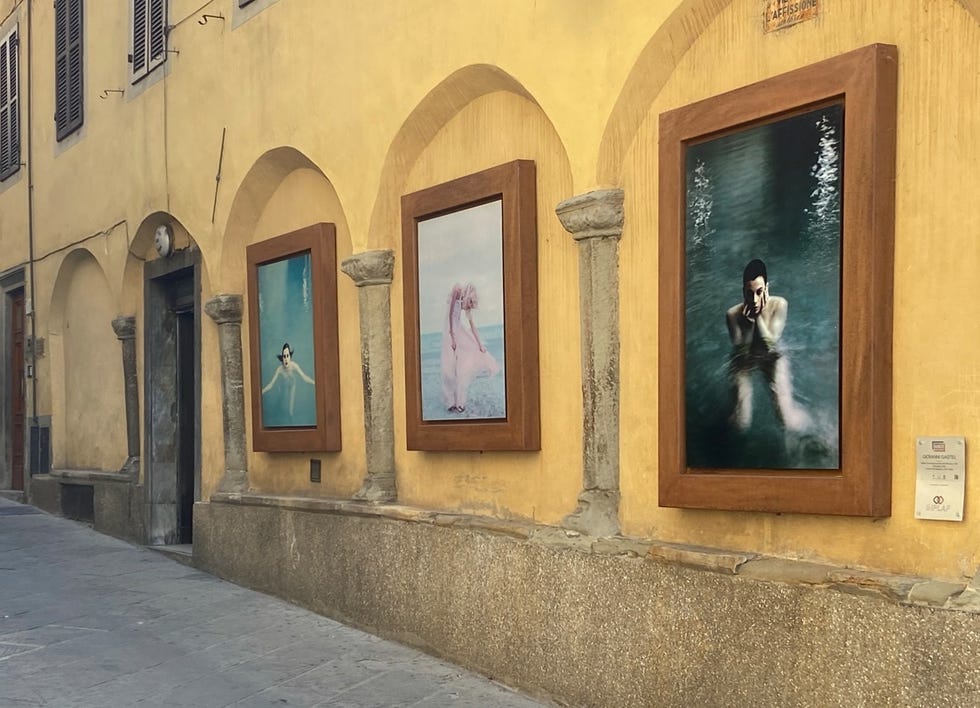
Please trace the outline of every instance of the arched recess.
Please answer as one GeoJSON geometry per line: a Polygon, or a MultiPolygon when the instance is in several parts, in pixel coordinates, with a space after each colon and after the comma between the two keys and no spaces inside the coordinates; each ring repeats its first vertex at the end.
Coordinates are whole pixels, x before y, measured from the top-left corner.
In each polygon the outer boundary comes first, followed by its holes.
{"type": "Polygon", "coordinates": [[[202,304],[210,291],[205,260],[198,244],[179,219],[170,213],[159,211],[146,216],[135,231],[124,271],[120,314],[136,316],[136,369],[140,369],[135,382],[140,390],[139,441],[144,497],[145,540],[151,544],[192,542],[192,503],[201,500],[202,440],[211,439],[219,428],[202,410],[202,389],[216,365],[202,366],[202,351],[209,351],[207,332],[202,326],[202,304]],[[171,228],[173,252],[166,256],[158,255],[154,241],[155,233],[162,224],[171,228]]]}
{"type": "Polygon", "coordinates": [[[54,285],[49,318],[50,381],[52,400],[52,463],[55,468],[91,469],[117,471],[126,458],[125,405],[119,343],[110,324],[117,312],[106,275],[93,254],[82,248],[70,252],[62,262],[54,285]]]}
{"type": "Polygon", "coordinates": [[[598,185],[620,185],[622,162],[650,106],[668,80],[677,64],[698,37],[732,0],[684,0],[653,35],[638,57],[615,104],[601,141],[596,179],[598,185]]]}
{"type": "MultiPolygon", "coordinates": [[[[333,191],[332,183],[321,168],[302,152],[290,146],[281,146],[267,151],[258,158],[246,174],[233,199],[222,243],[220,273],[215,275],[215,281],[223,292],[245,293],[246,246],[255,240],[256,229],[271,199],[289,176],[299,170],[310,170],[322,177],[333,191]]],[[[336,216],[338,242],[349,241],[347,220],[336,216]]]]}
{"type": "Polygon", "coordinates": [[[980,22],[980,0],[956,0],[979,22],[980,22]]]}
{"type": "MultiPolygon", "coordinates": [[[[654,533],[667,540],[778,554],[793,553],[876,567],[887,562],[896,573],[924,567],[913,550],[952,539],[927,538],[894,510],[911,504],[912,488],[893,477],[893,514],[887,530],[866,533],[843,519],[834,534],[855,539],[847,546],[829,541],[827,520],[745,515],[735,526],[723,516],[697,518],[657,506],[657,456],[649,454],[649,439],[657,440],[658,370],[647,357],[663,297],[649,275],[658,271],[658,116],[664,111],[877,41],[898,45],[900,56],[894,254],[895,319],[892,347],[894,385],[892,411],[895,434],[926,425],[955,429],[975,423],[976,399],[958,378],[959,367],[947,367],[924,383],[918,373],[936,343],[917,336],[932,304],[921,299],[917,272],[943,272],[945,301],[957,303],[959,322],[977,322],[968,292],[976,275],[958,254],[970,251],[971,213],[954,206],[968,200],[979,149],[972,112],[949,108],[977,104],[976,40],[980,29],[975,11],[957,0],[912,0],[890,3],[888,12],[858,0],[822,5],[819,20],[765,36],[758,25],[755,0],[732,0],[691,44],[646,110],[646,116],[624,146],[623,164],[611,172],[626,189],[626,228],[620,246],[621,308],[621,322],[650,322],[652,329],[623,328],[621,410],[624,421],[621,461],[622,520],[624,533],[642,536],[654,533]],[[884,545],[895,550],[874,557],[865,550],[884,545]],[[942,47],[930,40],[942,28],[942,47]]],[[[968,361],[974,341],[969,324],[950,333],[942,345],[946,361],[968,361]]],[[[912,450],[900,444],[893,445],[895,470],[912,463],[912,450]]],[[[936,559],[933,571],[938,578],[958,571],[936,559]]],[[[975,567],[974,556],[967,556],[960,567],[975,567]]],[[[784,280],[779,286],[785,293],[791,285],[784,280]]]]}
{"type": "MultiPolygon", "coordinates": [[[[158,211],[146,215],[133,234],[122,276],[123,280],[120,290],[121,295],[117,314],[138,314],[142,311],[144,286],[143,275],[145,264],[158,258],[154,244],[154,234],[157,227],[166,223],[173,229],[175,250],[180,251],[188,249],[197,250],[199,245],[178,217],[163,211],[158,211]]],[[[207,269],[202,267],[202,278],[207,291],[207,269]]],[[[206,262],[202,253],[202,261],[206,262]]],[[[138,322],[143,321],[138,316],[138,322]]]]}
{"type": "Polygon", "coordinates": [[[405,120],[389,147],[380,177],[378,193],[372,212],[367,240],[369,249],[391,248],[398,235],[397,230],[393,231],[386,226],[397,222],[403,186],[412,168],[425,148],[442,128],[463,108],[479,97],[499,91],[511,92],[539,106],[533,96],[512,76],[498,67],[484,64],[465,66],[454,72],[429,92],[405,120]]]}
{"type": "MultiPolygon", "coordinates": [[[[299,149],[282,145],[264,152],[247,171],[233,199],[221,247],[222,259],[214,277],[217,292],[247,295],[247,267],[246,250],[248,246],[317,223],[333,223],[336,228],[336,256],[338,264],[352,253],[352,243],[347,219],[337,191],[325,171],[299,149]]],[[[358,303],[353,281],[340,273],[339,268],[335,272],[339,331],[338,344],[341,374],[340,391],[342,450],[333,454],[335,474],[325,477],[317,492],[329,496],[350,496],[362,482],[364,446],[356,437],[363,428],[363,411],[359,372],[358,303]]],[[[302,455],[283,453],[270,454],[252,451],[249,444],[249,487],[268,493],[281,494],[309,493],[309,477],[296,462],[302,455]]],[[[245,383],[246,439],[251,440],[251,399],[250,336],[252,327],[246,306],[242,322],[242,340],[245,383]]],[[[216,391],[212,403],[216,408],[221,405],[220,392],[216,391]]]]}
{"type": "MultiPolygon", "coordinates": [[[[407,426],[406,420],[403,298],[400,200],[400,196],[516,159],[531,159],[536,164],[537,289],[540,398],[541,414],[541,452],[506,456],[506,465],[499,454],[449,453],[433,456],[396,448],[395,464],[399,499],[410,505],[558,522],[573,506],[581,485],[581,412],[578,298],[578,250],[554,214],[555,205],[573,195],[574,184],[568,152],[551,117],[518,79],[495,67],[475,64],[453,72],[428,93],[406,119],[388,150],[368,236],[371,247],[395,250],[396,276],[391,289],[395,436],[397,440],[407,426]]],[[[462,253],[457,278],[473,266],[462,253]]]]}
{"type": "MultiPolygon", "coordinates": [[[[621,178],[622,163],[652,103],[663,88],[680,60],[710,23],[730,4],[732,0],[684,0],[651,38],[638,57],[611,114],[601,141],[596,178],[596,185],[619,185],[621,178]]],[[[954,0],[959,4],[980,23],[980,0],[954,0]]]]}

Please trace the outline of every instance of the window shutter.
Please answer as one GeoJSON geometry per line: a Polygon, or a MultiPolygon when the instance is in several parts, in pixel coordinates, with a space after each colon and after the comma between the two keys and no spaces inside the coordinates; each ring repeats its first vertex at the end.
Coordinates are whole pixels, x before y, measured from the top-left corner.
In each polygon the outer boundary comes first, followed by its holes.
{"type": "Polygon", "coordinates": [[[83,80],[83,0],[57,0],[55,8],[55,73],[57,138],[59,141],[82,126],[84,105],[83,80]]]}
{"type": "Polygon", "coordinates": [[[0,43],[0,179],[5,179],[19,169],[19,113],[17,65],[17,31],[15,27],[0,43]]]}
{"type": "Polygon", "coordinates": [[[149,0],[148,36],[149,40],[149,52],[148,63],[151,69],[161,63],[165,57],[166,31],[166,21],[165,0],[149,0]]]}
{"type": "Polygon", "coordinates": [[[146,44],[147,16],[147,0],[134,0],[133,7],[133,38],[132,71],[135,76],[141,76],[146,70],[146,44]]]}
{"type": "Polygon", "coordinates": [[[133,39],[132,72],[134,81],[147,74],[166,60],[167,9],[167,0],[133,0],[133,20],[132,35],[133,39]]]}

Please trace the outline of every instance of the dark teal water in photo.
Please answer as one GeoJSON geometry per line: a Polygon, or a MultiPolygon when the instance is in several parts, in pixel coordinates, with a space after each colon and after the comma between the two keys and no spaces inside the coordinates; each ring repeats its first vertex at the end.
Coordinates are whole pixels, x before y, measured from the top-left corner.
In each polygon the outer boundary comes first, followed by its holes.
{"type": "Polygon", "coordinates": [[[686,327],[685,385],[688,466],[703,468],[835,469],[839,467],[839,413],[841,206],[843,108],[839,104],[695,145],[687,148],[686,291],[676,295],[685,299],[686,327]],[[730,422],[734,404],[730,365],[733,349],[726,325],[726,311],[742,301],[742,272],[748,261],[758,257],[767,265],[770,294],[788,300],[787,322],[777,348],[789,362],[795,400],[811,421],[800,431],[787,431],[777,418],[766,377],[758,370],[752,372],[753,400],[751,425],[742,431],[730,422]]]}

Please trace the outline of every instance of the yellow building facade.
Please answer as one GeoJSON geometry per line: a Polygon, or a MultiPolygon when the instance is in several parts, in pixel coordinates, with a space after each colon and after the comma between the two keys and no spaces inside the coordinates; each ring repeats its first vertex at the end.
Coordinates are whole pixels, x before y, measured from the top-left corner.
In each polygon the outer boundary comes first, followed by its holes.
{"type": "Polygon", "coordinates": [[[815,18],[766,33],[761,0],[465,2],[298,0],[172,0],[158,3],[166,19],[133,17],[146,3],[81,3],[81,123],[58,140],[56,73],[58,3],[1,0],[0,36],[16,33],[18,157],[0,187],[0,284],[4,289],[6,470],[0,482],[48,509],[92,515],[97,528],[159,546],[193,540],[195,562],[203,567],[475,667],[542,696],[588,705],[711,703],[824,704],[838,701],[922,703],[940,677],[957,684],[964,703],[976,702],[976,669],[956,656],[980,634],[972,599],[980,554],[974,508],[980,501],[968,455],[963,522],[915,519],[916,436],[980,437],[980,388],[974,353],[980,334],[976,210],[970,208],[980,162],[980,4],[974,0],[821,1],[815,18]],[[891,514],[882,518],[665,508],[658,503],[658,320],[662,299],[678,296],[658,288],[659,116],[665,112],[875,43],[897,46],[898,66],[892,342],[891,437],[891,514]],[[540,451],[433,452],[407,449],[401,196],[518,159],[535,161],[540,451]],[[336,262],[390,250],[390,432],[379,429],[365,378],[363,339],[379,320],[365,317],[363,283],[337,272],[341,451],[254,452],[248,311],[240,321],[244,446],[237,467],[228,460],[227,348],[206,306],[219,295],[246,296],[246,247],[321,221],[336,225],[336,262]],[[585,343],[580,247],[554,212],[560,202],[598,190],[622,190],[622,213],[612,287],[618,297],[614,435],[601,463],[614,470],[612,530],[569,521],[588,488],[586,448],[596,428],[583,413],[585,343]],[[362,493],[379,447],[389,450],[396,494],[373,500],[362,493]],[[160,48],[136,50],[133,27],[160,28],[160,48]],[[162,224],[172,231],[176,256],[160,257],[153,236],[162,224]],[[158,353],[182,337],[191,344],[185,355],[158,353]],[[311,482],[310,459],[321,463],[322,481],[311,482]],[[182,400],[190,427],[176,429],[182,400]],[[182,433],[185,459],[171,449],[182,433]]]}

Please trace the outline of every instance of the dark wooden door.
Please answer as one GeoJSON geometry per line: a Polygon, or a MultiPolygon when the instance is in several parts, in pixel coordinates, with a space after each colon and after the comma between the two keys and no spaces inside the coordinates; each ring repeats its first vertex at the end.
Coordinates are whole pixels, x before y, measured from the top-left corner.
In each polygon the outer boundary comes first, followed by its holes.
{"type": "Polygon", "coordinates": [[[11,444],[12,490],[24,490],[25,405],[24,352],[24,290],[16,290],[10,297],[10,345],[11,378],[10,397],[11,419],[9,432],[11,444]]]}
{"type": "Polygon", "coordinates": [[[177,312],[177,369],[176,373],[177,389],[177,492],[178,544],[189,544],[193,541],[192,526],[194,495],[195,467],[195,368],[194,311],[177,312]]]}

